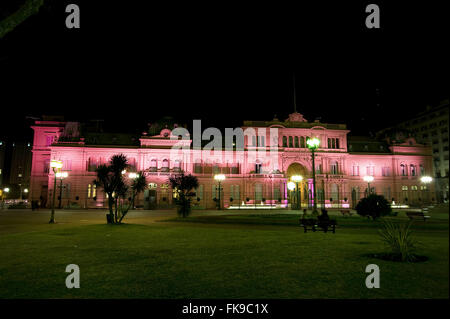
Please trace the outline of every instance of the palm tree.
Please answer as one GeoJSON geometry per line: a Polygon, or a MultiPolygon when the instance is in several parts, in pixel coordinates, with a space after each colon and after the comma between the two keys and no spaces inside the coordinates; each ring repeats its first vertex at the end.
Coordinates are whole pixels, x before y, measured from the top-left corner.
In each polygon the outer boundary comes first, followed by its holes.
{"type": "Polygon", "coordinates": [[[96,169],[97,177],[94,182],[97,188],[102,188],[108,197],[109,218],[108,223],[117,223],[117,215],[118,207],[117,203],[119,194],[124,192],[124,185],[123,176],[122,172],[128,167],[128,161],[125,155],[120,154],[118,155],[113,155],[110,160],[109,164],[105,164],[101,165],[96,169]],[[113,211],[113,205],[115,209],[113,211]]]}
{"type": "Polygon", "coordinates": [[[182,174],[174,175],[169,177],[169,182],[171,186],[178,194],[178,198],[176,202],[178,206],[178,213],[184,217],[188,216],[190,212],[191,208],[190,203],[191,203],[191,199],[195,194],[194,189],[198,188],[199,185],[197,177],[190,174],[186,175],[182,174]]]}
{"type": "Polygon", "coordinates": [[[134,204],[135,199],[138,194],[142,192],[146,189],[147,185],[146,179],[143,173],[144,172],[139,172],[137,176],[133,181],[130,187],[131,189],[131,199],[128,206],[125,210],[121,210],[121,216],[118,222],[121,223],[124,217],[125,217],[129,210],[134,204]]]}

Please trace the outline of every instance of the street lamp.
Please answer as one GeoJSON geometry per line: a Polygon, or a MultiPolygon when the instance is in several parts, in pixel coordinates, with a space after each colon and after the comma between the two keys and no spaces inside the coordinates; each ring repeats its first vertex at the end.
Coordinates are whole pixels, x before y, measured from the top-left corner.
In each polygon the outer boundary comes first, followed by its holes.
{"type": "Polygon", "coordinates": [[[3,190],[2,195],[2,202],[4,202],[6,192],[7,193],[9,193],[10,189],[7,187],[6,186],[3,190]]]}
{"type": "Polygon", "coordinates": [[[368,191],[367,196],[369,196],[371,191],[370,184],[374,179],[374,177],[369,175],[363,177],[364,181],[366,181],[368,184],[368,191]]]}
{"type": "Polygon", "coordinates": [[[301,209],[300,195],[299,186],[299,181],[300,183],[303,179],[303,177],[299,175],[293,175],[291,178],[292,181],[295,182],[296,192],[297,204],[297,208],[298,210],[301,209]]]}
{"type": "MultiPolygon", "coordinates": [[[[420,180],[421,180],[422,183],[426,185],[432,182],[433,178],[429,176],[422,176],[420,180]]],[[[428,186],[426,189],[427,197],[427,201],[429,201],[429,199],[428,186]]]]}
{"type": "Polygon", "coordinates": [[[315,167],[315,157],[314,153],[317,148],[318,148],[320,144],[320,140],[315,137],[313,138],[308,139],[307,144],[308,148],[311,150],[312,154],[312,162],[313,182],[313,213],[317,213],[317,200],[316,193],[317,195],[316,188],[315,167]]]}
{"type": "Polygon", "coordinates": [[[224,174],[217,174],[213,176],[216,181],[218,181],[219,190],[218,203],[218,209],[221,210],[221,182],[225,180],[225,178],[226,178],[224,174]]]}
{"type": "Polygon", "coordinates": [[[135,179],[139,176],[137,175],[139,174],[132,172],[128,174],[128,177],[131,179],[135,179]]]}
{"type": "MultiPolygon", "coordinates": [[[[60,179],[60,189],[59,200],[58,209],[61,209],[62,201],[62,190],[63,186],[62,183],[63,179],[68,177],[68,172],[56,172],[55,175],[55,177],[60,179]]],[[[70,208],[70,204],[69,202],[69,206],[70,208]]]]}
{"type": "Polygon", "coordinates": [[[56,192],[56,173],[60,171],[63,165],[62,161],[56,160],[51,160],[50,165],[50,169],[51,167],[55,175],[54,178],[53,197],[52,202],[51,217],[49,223],[51,224],[55,223],[55,221],[54,214],[55,216],[54,208],[56,192]]]}

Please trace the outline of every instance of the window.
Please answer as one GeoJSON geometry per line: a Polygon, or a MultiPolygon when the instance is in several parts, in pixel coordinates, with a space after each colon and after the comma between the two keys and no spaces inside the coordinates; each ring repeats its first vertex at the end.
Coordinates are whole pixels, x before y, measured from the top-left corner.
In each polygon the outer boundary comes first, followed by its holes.
{"type": "Polygon", "coordinates": [[[401,164],[400,167],[400,172],[401,176],[407,176],[406,171],[406,166],[403,164],[401,164]]]}
{"type": "Polygon", "coordinates": [[[197,160],[194,165],[194,173],[199,174],[203,173],[202,172],[202,165],[200,160],[197,160]]]}
{"type": "Polygon", "coordinates": [[[91,157],[88,160],[88,169],[86,169],[90,172],[94,172],[99,165],[99,161],[95,158],[91,157]]]}
{"type": "Polygon", "coordinates": [[[316,173],[318,174],[322,174],[322,165],[320,164],[316,164],[316,173]]]}
{"type": "Polygon", "coordinates": [[[198,197],[201,201],[203,198],[203,185],[198,185],[200,186],[196,189],[196,193],[197,199],[198,197]]]}
{"type": "Polygon", "coordinates": [[[416,166],[412,164],[410,166],[410,175],[412,176],[416,176],[416,166]]]}
{"type": "Polygon", "coordinates": [[[252,136],[252,146],[256,147],[257,146],[256,141],[256,136],[252,136]]]}
{"type": "Polygon", "coordinates": [[[261,174],[262,170],[262,165],[258,159],[255,164],[255,173],[257,174],[261,174]]]}
{"type": "Polygon", "coordinates": [[[230,185],[230,198],[233,198],[233,202],[237,202],[237,204],[240,200],[240,189],[239,185],[230,185]]]}
{"type": "Polygon", "coordinates": [[[44,173],[47,174],[49,173],[50,165],[50,160],[46,159],[43,164],[44,165],[43,170],[44,173]]]}
{"type": "Polygon", "coordinates": [[[299,148],[299,140],[297,136],[296,135],[294,139],[295,145],[296,146],[294,147],[299,148]]]}
{"type": "Polygon", "coordinates": [[[150,165],[150,171],[152,172],[156,172],[157,170],[157,161],[156,159],[152,159],[150,165]]]}
{"type": "Polygon", "coordinates": [[[259,140],[258,138],[259,143],[258,146],[263,147],[265,147],[265,136],[259,136],[259,140]]]}
{"type": "Polygon", "coordinates": [[[405,191],[409,190],[408,189],[408,186],[402,186],[402,190],[405,191]]]}
{"type": "Polygon", "coordinates": [[[287,137],[285,136],[283,136],[283,147],[287,147],[287,137]]]}
{"type": "Polygon", "coordinates": [[[372,165],[370,165],[366,167],[366,174],[370,176],[374,176],[374,166],[372,165]]]}
{"type": "Polygon", "coordinates": [[[328,148],[335,149],[339,149],[339,139],[337,138],[328,138],[328,148]]]}
{"type": "Polygon", "coordinates": [[[168,172],[169,170],[169,163],[168,159],[164,159],[162,163],[162,167],[161,171],[164,172],[168,172]]]}
{"type": "Polygon", "coordinates": [[[411,190],[415,191],[419,188],[417,186],[413,185],[412,187],[411,185],[411,190]]]}
{"type": "Polygon", "coordinates": [[[87,193],[87,197],[90,198],[91,196],[91,184],[88,184],[87,193]]]}
{"type": "Polygon", "coordinates": [[[305,148],[305,139],[302,135],[300,138],[300,146],[301,148],[305,148]]]}
{"type": "Polygon", "coordinates": [[[330,173],[333,174],[338,174],[338,162],[336,161],[332,161],[330,165],[330,173]]]}
{"type": "Polygon", "coordinates": [[[174,171],[178,172],[181,171],[181,161],[179,160],[175,160],[174,167],[174,171]]]}
{"type": "Polygon", "coordinates": [[[382,167],[382,176],[390,176],[389,167],[382,167]]]}
{"type": "Polygon", "coordinates": [[[353,165],[352,170],[352,175],[355,176],[359,176],[359,166],[357,165],[353,165]]]}
{"type": "Polygon", "coordinates": [[[420,170],[420,175],[423,176],[425,171],[424,172],[424,167],[421,163],[419,166],[420,170]]]}
{"type": "Polygon", "coordinates": [[[293,140],[292,136],[289,136],[289,147],[292,148],[293,146],[293,140]]]}

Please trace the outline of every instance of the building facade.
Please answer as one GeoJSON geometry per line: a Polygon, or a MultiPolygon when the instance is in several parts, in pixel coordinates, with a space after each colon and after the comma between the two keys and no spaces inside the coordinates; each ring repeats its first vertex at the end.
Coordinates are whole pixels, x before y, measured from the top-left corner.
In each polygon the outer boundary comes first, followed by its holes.
{"type": "MultiPolygon", "coordinates": [[[[436,195],[439,202],[448,201],[449,195],[449,101],[445,100],[438,105],[432,106],[428,106],[426,110],[409,119],[399,123],[396,127],[404,132],[404,136],[400,136],[400,139],[410,136],[414,137],[417,142],[431,147],[433,156],[432,162],[433,174],[436,190],[436,195]]],[[[379,133],[381,134],[393,128],[388,128],[379,133]]]]}
{"type": "Polygon", "coordinates": [[[354,207],[359,199],[367,195],[369,185],[362,179],[366,175],[374,176],[374,181],[370,185],[370,191],[383,195],[398,204],[417,205],[435,200],[433,184],[422,184],[420,177],[432,174],[432,154],[429,146],[419,144],[412,138],[398,144],[361,138],[351,137],[345,124],[328,124],[317,121],[309,122],[300,113],[293,113],[284,121],[245,121],[242,127],[243,136],[237,133],[230,138],[233,143],[211,150],[195,140],[195,134],[176,133],[176,126],[163,128],[158,134],[143,133],[139,138],[125,135],[91,134],[80,132],[78,123],[55,121],[38,121],[32,126],[34,133],[31,185],[31,199],[50,202],[55,177],[49,166],[50,160],[61,160],[69,176],[62,181],[57,180],[57,189],[64,203],[74,203],[83,208],[107,207],[107,200],[101,189],[96,189],[93,183],[98,165],[106,163],[113,154],[125,154],[129,160],[129,171],[143,171],[147,178],[148,188],[136,201],[136,205],[149,209],[173,206],[174,193],[168,182],[168,177],[173,174],[188,173],[198,176],[199,184],[194,201],[194,208],[215,208],[219,197],[224,208],[260,208],[287,207],[299,198],[302,207],[310,207],[315,199],[320,207],[354,207]],[[315,153],[316,199],[314,198],[311,151],[307,148],[307,140],[315,136],[321,141],[315,153]],[[294,196],[287,186],[293,175],[301,175],[304,179],[298,184],[299,196],[294,196]],[[217,174],[224,174],[226,178],[221,184],[221,191],[213,176],[217,174]]]}

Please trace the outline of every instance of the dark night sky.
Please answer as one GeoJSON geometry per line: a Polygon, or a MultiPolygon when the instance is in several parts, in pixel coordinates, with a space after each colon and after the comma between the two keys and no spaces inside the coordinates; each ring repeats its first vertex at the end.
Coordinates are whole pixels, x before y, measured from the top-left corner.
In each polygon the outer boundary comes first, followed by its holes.
{"type": "Polygon", "coordinates": [[[323,122],[346,123],[356,133],[362,134],[382,127],[421,110],[428,104],[435,104],[449,96],[448,61],[444,47],[449,37],[444,31],[445,9],[423,2],[420,6],[407,1],[375,1],[380,5],[382,30],[368,30],[364,26],[366,1],[355,2],[339,1],[291,6],[253,4],[247,8],[238,3],[222,2],[215,4],[175,4],[142,6],[142,2],[80,1],[49,1],[40,14],[29,19],[0,42],[0,103],[2,111],[0,136],[20,137],[29,123],[25,122],[25,115],[62,114],[73,120],[105,118],[116,131],[143,131],[148,123],[167,114],[189,123],[194,119],[203,119],[205,126],[234,127],[241,125],[244,119],[271,120],[276,113],[283,121],[292,110],[292,72],[296,73],[298,110],[310,121],[320,115],[323,122]],[[78,3],[81,9],[81,30],[67,30],[64,25],[65,15],[64,8],[66,3],[78,3]]]}

